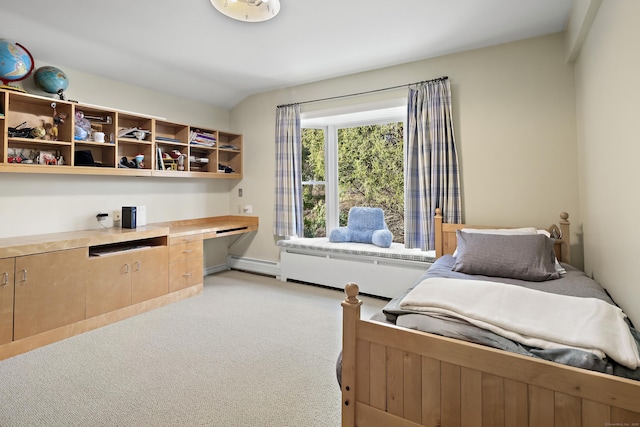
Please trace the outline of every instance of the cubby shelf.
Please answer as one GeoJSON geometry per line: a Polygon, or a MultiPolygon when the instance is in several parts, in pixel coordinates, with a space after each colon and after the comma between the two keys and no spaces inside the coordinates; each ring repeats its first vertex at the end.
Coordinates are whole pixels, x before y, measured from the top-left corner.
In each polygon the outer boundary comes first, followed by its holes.
{"type": "Polygon", "coordinates": [[[232,179],[242,179],[242,135],[207,128],[172,122],[145,115],[60,100],[3,89],[0,93],[0,172],[47,173],[90,175],[152,176],[167,177],[232,179]],[[144,131],[135,137],[119,136],[122,130],[135,128],[144,131]],[[104,142],[93,140],[96,132],[104,133],[104,142]],[[90,131],[81,136],[76,130],[77,125],[90,131]],[[25,135],[30,128],[36,131],[25,135]]]}

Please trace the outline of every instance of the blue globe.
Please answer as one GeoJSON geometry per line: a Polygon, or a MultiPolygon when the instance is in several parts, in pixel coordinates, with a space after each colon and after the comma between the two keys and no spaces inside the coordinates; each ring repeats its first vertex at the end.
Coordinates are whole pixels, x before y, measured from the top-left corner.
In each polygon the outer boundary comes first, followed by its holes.
{"type": "Polygon", "coordinates": [[[37,69],[34,74],[34,84],[40,89],[48,93],[58,93],[67,89],[68,85],[68,78],[62,70],[52,66],[44,66],[37,69]]]}
{"type": "Polygon", "coordinates": [[[9,42],[5,40],[0,40],[0,79],[5,84],[22,80],[29,76],[34,66],[33,60],[31,54],[23,47],[17,43],[9,42]]]}

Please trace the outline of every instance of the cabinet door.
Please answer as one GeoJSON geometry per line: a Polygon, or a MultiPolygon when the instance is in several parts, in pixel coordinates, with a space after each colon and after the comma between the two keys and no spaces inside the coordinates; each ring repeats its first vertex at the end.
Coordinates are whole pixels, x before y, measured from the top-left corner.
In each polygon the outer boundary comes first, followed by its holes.
{"type": "Polygon", "coordinates": [[[9,258],[7,259],[0,259],[0,345],[11,342],[13,338],[13,315],[14,293],[14,274],[15,258],[9,258]]]}
{"type": "Polygon", "coordinates": [[[67,250],[21,257],[16,258],[15,296],[14,315],[14,340],[18,340],[32,335],[83,320],[85,316],[85,288],[87,253],[86,247],[77,249],[67,250]]]}
{"type": "Polygon", "coordinates": [[[136,251],[132,253],[132,271],[131,294],[131,301],[133,304],[163,295],[168,294],[168,250],[166,246],[158,246],[147,249],[136,251]]]}
{"type": "Polygon", "coordinates": [[[121,308],[130,305],[131,301],[131,253],[120,253],[99,257],[93,257],[88,260],[88,266],[86,288],[86,317],[89,318],[121,308]]]}

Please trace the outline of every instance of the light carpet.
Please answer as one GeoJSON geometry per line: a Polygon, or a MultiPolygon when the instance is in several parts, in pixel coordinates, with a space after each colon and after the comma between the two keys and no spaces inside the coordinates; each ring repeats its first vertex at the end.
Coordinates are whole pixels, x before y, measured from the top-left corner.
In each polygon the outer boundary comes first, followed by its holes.
{"type": "MultiPolygon", "coordinates": [[[[273,278],[236,271],[227,271],[206,277],[202,294],[105,327],[64,340],[0,362],[0,426],[228,426],[287,427],[340,426],[341,397],[335,374],[335,364],[341,345],[342,291],[280,281],[273,278]]],[[[363,318],[367,318],[386,303],[382,300],[364,297],[363,318]]]]}

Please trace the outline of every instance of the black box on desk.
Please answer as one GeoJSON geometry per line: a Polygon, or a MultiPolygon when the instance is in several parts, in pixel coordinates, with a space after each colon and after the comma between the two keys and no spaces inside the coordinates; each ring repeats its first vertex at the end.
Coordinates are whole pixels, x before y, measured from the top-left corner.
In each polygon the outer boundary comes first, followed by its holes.
{"type": "Polygon", "coordinates": [[[122,220],[121,224],[122,228],[137,228],[137,207],[133,206],[131,207],[122,207],[122,220]]]}

